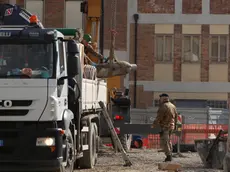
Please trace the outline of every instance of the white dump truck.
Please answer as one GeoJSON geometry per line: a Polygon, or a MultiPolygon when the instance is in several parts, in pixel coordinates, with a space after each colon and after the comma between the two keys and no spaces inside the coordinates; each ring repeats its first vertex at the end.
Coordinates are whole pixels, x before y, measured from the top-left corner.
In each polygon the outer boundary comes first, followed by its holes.
{"type": "Polygon", "coordinates": [[[72,40],[65,40],[63,34],[55,29],[48,29],[43,27],[36,17],[20,7],[7,4],[1,4],[1,15],[0,38],[0,146],[0,171],[40,171],[71,172],[76,168],[92,168],[96,163],[99,138],[99,126],[100,128],[99,116],[102,110],[97,102],[102,101],[106,104],[107,98],[107,86],[105,80],[96,78],[96,68],[89,65],[84,65],[84,60],[83,55],[84,49],[83,45],[72,40]]]}

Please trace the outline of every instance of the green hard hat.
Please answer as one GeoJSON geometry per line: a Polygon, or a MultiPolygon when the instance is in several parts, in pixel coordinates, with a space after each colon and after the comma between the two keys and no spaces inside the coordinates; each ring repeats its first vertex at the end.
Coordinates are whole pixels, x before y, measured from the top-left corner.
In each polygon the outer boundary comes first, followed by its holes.
{"type": "Polygon", "coordinates": [[[84,34],[83,39],[89,43],[91,43],[92,38],[90,34],[84,34]]]}

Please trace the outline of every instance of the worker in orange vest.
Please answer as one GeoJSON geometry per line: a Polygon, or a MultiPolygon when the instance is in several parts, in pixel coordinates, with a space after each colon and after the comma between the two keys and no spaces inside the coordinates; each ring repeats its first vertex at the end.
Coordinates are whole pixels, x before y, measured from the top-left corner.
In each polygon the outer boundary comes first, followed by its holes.
{"type": "Polygon", "coordinates": [[[175,105],[174,105],[169,101],[169,97],[168,94],[161,94],[160,97],[160,104],[159,108],[157,112],[157,116],[153,123],[152,128],[153,128],[157,125],[159,125],[160,126],[162,130],[160,134],[160,139],[161,147],[163,150],[166,156],[165,162],[168,161],[172,161],[172,144],[170,138],[173,131],[175,130],[176,126],[178,113],[177,112],[175,105]]]}

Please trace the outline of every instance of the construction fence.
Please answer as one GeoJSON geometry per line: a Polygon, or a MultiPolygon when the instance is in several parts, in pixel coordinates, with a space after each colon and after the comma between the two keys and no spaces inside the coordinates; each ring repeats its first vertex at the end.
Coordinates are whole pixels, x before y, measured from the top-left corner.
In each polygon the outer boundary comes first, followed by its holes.
{"type": "MultiPolygon", "coordinates": [[[[180,144],[194,144],[194,140],[199,139],[205,139],[216,136],[220,129],[228,130],[229,116],[229,109],[224,109],[212,108],[208,107],[206,108],[195,109],[191,108],[178,108],[177,110],[182,116],[182,133],[180,139],[180,144]]],[[[144,110],[140,109],[132,109],[131,114],[132,124],[151,124],[155,118],[157,114],[157,108],[144,110]]],[[[144,145],[148,148],[152,148],[159,149],[160,147],[160,139],[159,135],[148,134],[150,135],[142,135],[144,141],[144,145]]],[[[178,140],[178,136],[174,135],[172,137],[172,144],[176,144],[178,140]]]]}

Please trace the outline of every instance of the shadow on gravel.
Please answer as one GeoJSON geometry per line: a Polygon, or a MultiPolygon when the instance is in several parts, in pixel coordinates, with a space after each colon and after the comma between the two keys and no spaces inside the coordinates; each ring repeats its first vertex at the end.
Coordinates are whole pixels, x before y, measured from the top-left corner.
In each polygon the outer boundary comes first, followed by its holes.
{"type": "Polygon", "coordinates": [[[102,168],[111,167],[123,167],[128,169],[130,167],[124,167],[123,164],[101,164],[99,165],[94,166],[97,167],[104,167],[102,168]]]}

